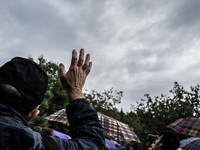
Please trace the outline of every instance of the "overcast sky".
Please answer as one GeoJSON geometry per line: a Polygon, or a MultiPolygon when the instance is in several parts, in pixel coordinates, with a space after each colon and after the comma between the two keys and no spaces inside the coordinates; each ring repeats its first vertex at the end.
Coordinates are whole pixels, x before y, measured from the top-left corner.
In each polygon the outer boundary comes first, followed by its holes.
{"type": "Polygon", "coordinates": [[[169,90],[172,89],[175,81],[184,86],[186,89],[193,85],[199,84],[200,74],[200,0],[113,0],[15,0],[0,0],[0,66],[13,57],[17,56],[26,57],[30,56],[36,59],[43,54],[44,58],[48,60],[57,63],[63,62],[68,69],[71,57],[71,51],[75,49],[79,50],[83,47],[87,53],[91,53],[91,59],[93,63],[93,67],[85,86],[89,90],[94,89],[99,92],[103,92],[103,90],[113,88],[118,91],[124,91],[122,103],[116,107],[126,112],[130,112],[130,105],[134,104],[144,98],[144,94],[148,93],[153,97],[161,94],[170,95],[169,90]]]}

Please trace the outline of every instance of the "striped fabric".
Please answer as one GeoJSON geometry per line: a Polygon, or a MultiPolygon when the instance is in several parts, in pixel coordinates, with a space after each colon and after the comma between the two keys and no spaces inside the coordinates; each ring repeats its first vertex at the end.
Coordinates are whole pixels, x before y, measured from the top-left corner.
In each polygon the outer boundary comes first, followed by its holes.
{"type": "Polygon", "coordinates": [[[68,126],[70,126],[67,118],[66,109],[62,109],[58,111],[53,114],[51,114],[51,115],[46,117],[47,120],[59,122],[68,126]]]}
{"type": "Polygon", "coordinates": [[[180,148],[182,148],[184,150],[200,150],[200,138],[193,137],[192,139],[190,136],[190,138],[182,140],[182,141],[179,142],[181,143],[180,148]]]}
{"type": "MultiPolygon", "coordinates": [[[[141,143],[140,142],[140,141],[136,134],[128,127],[128,125],[121,122],[117,120],[103,114],[99,112],[98,113],[98,117],[105,131],[106,132],[110,135],[114,137],[123,138],[121,139],[126,139],[137,142],[141,143]]],[[[55,113],[45,118],[51,121],[54,121],[59,122],[68,126],[69,126],[69,123],[67,118],[66,109],[62,109],[55,113]]]]}
{"type": "Polygon", "coordinates": [[[190,137],[185,139],[184,139],[180,141],[180,148],[183,148],[187,146],[195,141],[195,143],[199,143],[199,149],[200,147],[200,138],[196,137],[190,137]],[[199,141],[196,141],[197,140],[199,141]]]}
{"type": "Polygon", "coordinates": [[[200,118],[188,117],[187,116],[184,120],[183,118],[177,120],[169,125],[167,127],[177,132],[177,133],[189,135],[191,136],[200,137],[200,118]]]}
{"type": "Polygon", "coordinates": [[[117,120],[107,116],[99,112],[98,113],[99,120],[100,120],[105,131],[110,135],[114,137],[119,137],[123,139],[126,139],[137,142],[141,142],[140,141],[136,134],[130,129],[128,125],[121,122],[117,120]]]}

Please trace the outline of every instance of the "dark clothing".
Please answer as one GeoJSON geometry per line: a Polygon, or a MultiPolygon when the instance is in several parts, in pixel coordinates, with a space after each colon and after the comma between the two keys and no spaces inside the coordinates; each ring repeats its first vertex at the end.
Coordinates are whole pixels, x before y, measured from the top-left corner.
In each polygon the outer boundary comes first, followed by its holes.
{"type": "MultiPolygon", "coordinates": [[[[49,136],[48,138],[57,144],[60,150],[105,150],[105,140],[103,134],[103,129],[98,119],[97,113],[93,107],[85,99],[79,99],[72,102],[66,109],[68,120],[70,124],[70,128],[72,139],[68,140],[61,139],[57,137],[49,136]]],[[[47,144],[45,148],[45,144],[42,141],[42,136],[37,132],[33,131],[30,127],[28,123],[20,114],[10,107],[0,104],[0,150],[45,150],[49,148],[47,144]]]]}

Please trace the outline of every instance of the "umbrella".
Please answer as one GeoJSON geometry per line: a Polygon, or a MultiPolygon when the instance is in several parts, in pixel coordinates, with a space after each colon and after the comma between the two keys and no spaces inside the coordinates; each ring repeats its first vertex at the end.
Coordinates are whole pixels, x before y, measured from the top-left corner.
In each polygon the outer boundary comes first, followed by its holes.
{"type": "MultiPolygon", "coordinates": [[[[98,113],[98,117],[102,125],[102,126],[107,133],[112,136],[115,137],[126,139],[128,139],[132,141],[135,141],[140,143],[140,141],[136,134],[128,127],[128,125],[121,122],[117,120],[103,114],[99,112],[98,113]]],[[[70,126],[67,118],[66,109],[62,109],[50,115],[45,118],[51,121],[61,122],[60,123],[70,126]]]]}
{"type": "Polygon", "coordinates": [[[68,126],[70,126],[67,118],[66,109],[62,109],[54,113],[49,116],[46,117],[47,120],[59,122],[68,126]]]}
{"type": "Polygon", "coordinates": [[[181,148],[185,150],[199,150],[200,148],[200,138],[196,137],[190,137],[186,139],[180,141],[180,148],[181,148]]]}
{"type": "Polygon", "coordinates": [[[177,133],[184,134],[197,137],[200,137],[200,118],[188,117],[184,118],[186,119],[182,118],[181,118],[172,123],[167,126],[169,128],[177,132],[177,133]]]}
{"type": "Polygon", "coordinates": [[[123,139],[128,139],[132,141],[140,142],[140,141],[136,134],[130,129],[128,125],[121,122],[117,120],[103,114],[99,112],[98,113],[98,117],[101,122],[104,129],[108,134],[114,137],[119,137],[123,139]]]}

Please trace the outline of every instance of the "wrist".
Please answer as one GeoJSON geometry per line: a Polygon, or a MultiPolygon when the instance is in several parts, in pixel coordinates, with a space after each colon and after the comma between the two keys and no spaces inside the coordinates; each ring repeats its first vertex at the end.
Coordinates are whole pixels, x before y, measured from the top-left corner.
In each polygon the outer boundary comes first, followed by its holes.
{"type": "Polygon", "coordinates": [[[67,91],[68,93],[69,102],[72,102],[73,100],[80,99],[84,99],[85,98],[83,94],[82,89],[75,89],[67,91]]]}

